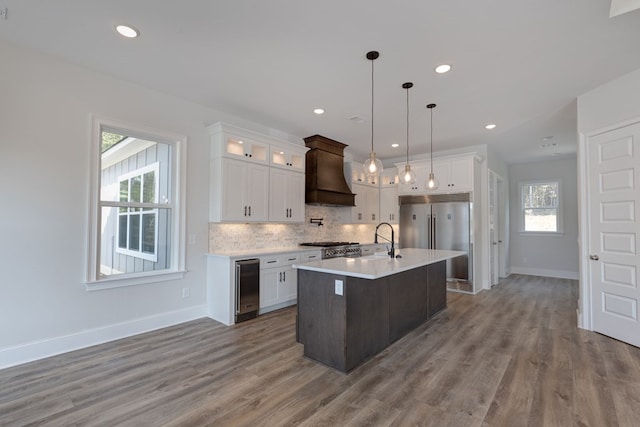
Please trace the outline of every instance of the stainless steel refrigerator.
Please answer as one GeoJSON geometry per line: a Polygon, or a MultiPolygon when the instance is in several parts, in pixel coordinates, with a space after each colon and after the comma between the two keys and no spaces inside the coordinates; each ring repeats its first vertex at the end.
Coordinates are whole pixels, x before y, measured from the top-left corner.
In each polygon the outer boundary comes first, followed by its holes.
{"type": "MultiPolygon", "coordinates": [[[[400,205],[399,242],[402,248],[417,248],[465,251],[466,255],[447,260],[447,282],[465,282],[472,286],[472,274],[471,213],[472,206],[468,192],[459,194],[420,196],[399,196],[400,205]]],[[[470,290],[474,289],[470,286],[470,290]]]]}

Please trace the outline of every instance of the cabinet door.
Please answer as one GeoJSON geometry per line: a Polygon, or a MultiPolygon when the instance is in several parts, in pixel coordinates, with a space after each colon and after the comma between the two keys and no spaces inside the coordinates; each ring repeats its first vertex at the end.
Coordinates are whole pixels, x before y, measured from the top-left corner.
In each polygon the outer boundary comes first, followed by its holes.
{"type": "Polygon", "coordinates": [[[366,222],[377,224],[380,220],[379,209],[379,189],[376,187],[366,186],[366,222]]]}
{"type": "Polygon", "coordinates": [[[222,199],[223,197],[222,210],[222,220],[232,221],[241,220],[248,220],[247,213],[246,190],[248,177],[247,176],[247,163],[241,161],[225,160],[222,163],[223,172],[222,199]]]}
{"type": "Polygon", "coordinates": [[[399,214],[398,195],[398,188],[399,187],[395,186],[390,187],[380,188],[380,221],[382,222],[397,223],[399,214]]]}
{"type": "Polygon", "coordinates": [[[260,271],[260,309],[274,305],[278,303],[278,295],[280,278],[282,273],[282,270],[278,268],[272,268],[270,269],[265,269],[260,271]]]}
{"type": "Polygon", "coordinates": [[[269,221],[277,221],[284,222],[288,220],[287,189],[287,178],[288,174],[286,171],[274,169],[272,168],[270,172],[269,197],[270,197],[269,206],[269,221]]]}
{"type": "MultiPolygon", "coordinates": [[[[433,172],[436,179],[439,183],[438,189],[434,190],[429,190],[430,193],[445,193],[451,190],[450,174],[451,164],[449,160],[434,160],[433,167],[433,172]]],[[[425,188],[428,188],[426,182],[428,179],[428,173],[425,179],[425,188]]]]}
{"type": "Polygon", "coordinates": [[[248,173],[247,186],[245,190],[248,196],[247,201],[249,217],[250,221],[268,221],[269,191],[269,168],[265,166],[255,165],[247,165],[248,173]]]}
{"type": "Polygon", "coordinates": [[[303,173],[291,172],[288,175],[287,184],[289,217],[289,221],[294,222],[304,222],[305,218],[305,176],[303,173]]]}
{"type": "Polygon", "coordinates": [[[402,170],[398,170],[399,180],[398,191],[398,195],[403,195],[420,194],[425,192],[426,186],[426,182],[430,169],[427,167],[420,167],[412,166],[412,170],[416,173],[416,182],[413,184],[403,184],[401,178],[404,171],[404,166],[402,166],[402,170]]]}
{"type": "Polygon", "coordinates": [[[366,186],[362,184],[352,183],[352,191],[355,195],[354,201],[356,206],[352,208],[352,223],[366,223],[366,186]]]}
{"type": "Polygon", "coordinates": [[[279,283],[279,289],[278,296],[279,302],[284,302],[294,300],[297,298],[297,270],[290,267],[286,268],[283,268],[281,273],[282,275],[281,280],[279,283]]]}
{"type": "Polygon", "coordinates": [[[473,158],[464,158],[466,159],[453,160],[451,161],[450,172],[450,189],[457,191],[472,191],[473,158]]]}

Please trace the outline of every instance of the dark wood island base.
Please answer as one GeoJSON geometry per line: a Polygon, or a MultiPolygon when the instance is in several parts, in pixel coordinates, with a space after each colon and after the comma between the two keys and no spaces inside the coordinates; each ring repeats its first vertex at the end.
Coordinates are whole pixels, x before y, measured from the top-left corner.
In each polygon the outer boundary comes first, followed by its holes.
{"type": "Polygon", "coordinates": [[[312,359],[346,373],[359,365],[414,329],[446,307],[446,261],[442,261],[376,279],[366,279],[336,274],[305,270],[298,270],[297,340],[304,345],[304,355],[312,359]],[[342,295],[339,295],[340,284],[335,281],[342,281],[342,295]]]}

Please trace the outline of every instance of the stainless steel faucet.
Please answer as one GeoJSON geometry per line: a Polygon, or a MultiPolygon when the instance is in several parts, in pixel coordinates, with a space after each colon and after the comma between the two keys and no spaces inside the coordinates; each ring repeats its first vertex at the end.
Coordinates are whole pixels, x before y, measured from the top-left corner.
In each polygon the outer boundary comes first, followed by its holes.
{"type": "Polygon", "coordinates": [[[386,222],[382,222],[376,226],[375,232],[374,243],[377,244],[378,242],[378,237],[380,237],[390,242],[391,243],[391,247],[388,251],[388,255],[393,259],[395,258],[394,237],[394,229],[392,225],[386,222]],[[378,231],[379,227],[383,225],[388,225],[391,230],[391,240],[388,239],[383,236],[379,236],[378,231]]]}

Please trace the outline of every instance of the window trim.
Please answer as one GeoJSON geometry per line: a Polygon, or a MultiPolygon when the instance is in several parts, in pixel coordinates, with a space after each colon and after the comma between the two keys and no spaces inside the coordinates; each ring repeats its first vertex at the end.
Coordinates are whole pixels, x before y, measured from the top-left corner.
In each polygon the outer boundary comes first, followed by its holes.
{"type": "Polygon", "coordinates": [[[89,174],[88,196],[87,253],[85,288],[89,291],[151,283],[184,278],[185,266],[186,158],[186,148],[187,136],[129,123],[115,119],[92,115],[91,120],[89,160],[90,169],[89,174]],[[101,211],[101,148],[99,143],[102,130],[172,145],[171,182],[173,199],[166,204],[172,209],[173,221],[171,235],[172,246],[171,253],[171,269],[123,274],[100,278],[100,264],[99,259],[101,211]]]}
{"type": "Polygon", "coordinates": [[[532,236],[556,236],[564,234],[563,227],[563,202],[562,179],[543,179],[539,180],[518,181],[519,213],[519,232],[521,235],[532,236]],[[557,230],[555,231],[531,231],[525,230],[525,207],[523,203],[523,190],[525,186],[538,185],[546,185],[549,184],[557,184],[558,188],[558,203],[556,208],[557,214],[556,220],[557,230]]]}

